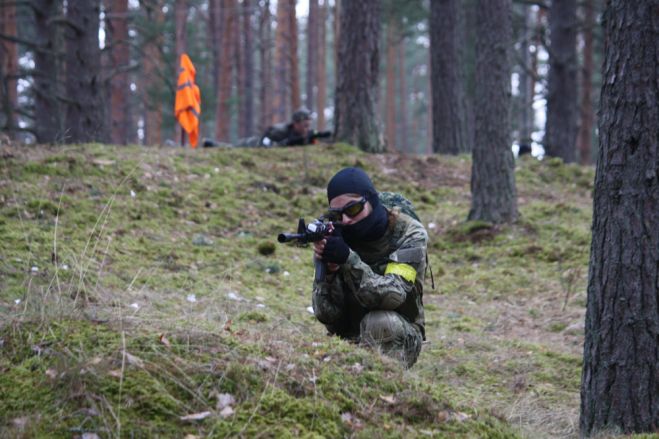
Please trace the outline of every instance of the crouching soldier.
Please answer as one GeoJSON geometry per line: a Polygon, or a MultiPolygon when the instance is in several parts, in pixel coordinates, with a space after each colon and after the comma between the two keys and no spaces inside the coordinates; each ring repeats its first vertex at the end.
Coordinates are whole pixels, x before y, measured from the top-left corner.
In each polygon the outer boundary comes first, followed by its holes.
{"type": "Polygon", "coordinates": [[[423,225],[397,208],[389,209],[383,205],[368,175],[360,168],[345,168],[337,173],[329,182],[327,189],[330,212],[342,225],[332,234],[314,244],[314,256],[326,264],[325,279],[313,281],[313,307],[316,318],[323,323],[331,334],[380,349],[384,353],[400,360],[409,368],[417,361],[425,335],[422,296],[428,237],[423,225]]]}

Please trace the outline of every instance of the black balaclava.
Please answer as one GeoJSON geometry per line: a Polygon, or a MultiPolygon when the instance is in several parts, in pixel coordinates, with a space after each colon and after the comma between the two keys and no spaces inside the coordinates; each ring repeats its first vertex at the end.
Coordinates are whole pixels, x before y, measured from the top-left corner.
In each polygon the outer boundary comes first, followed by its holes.
{"type": "Polygon", "coordinates": [[[379,239],[385,234],[388,224],[388,215],[386,209],[381,204],[376,190],[367,174],[360,168],[351,167],[342,169],[331,179],[327,187],[328,202],[340,195],[347,194],[357,194],[362,196],[372,205],[372,211],[369,215],[358,222],[351,225],[343,226],[342,230],[344,239],[348,244],[360,241],[373,241],[379,239]]]}

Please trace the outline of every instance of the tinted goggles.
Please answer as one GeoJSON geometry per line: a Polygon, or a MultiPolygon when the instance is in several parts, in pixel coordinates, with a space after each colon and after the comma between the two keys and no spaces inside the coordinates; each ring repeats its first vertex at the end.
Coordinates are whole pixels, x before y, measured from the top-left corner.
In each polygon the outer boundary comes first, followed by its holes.
{"type": "Polygon", "coordinates": [[[367,200],[363,196],[360,200],[352,201],[347,204],[341,208],[330,208],[328,211],[328,216],[337,220],[340,220],[344,214],[351,218],[352,218],[358,215],[364,210],[365,204],[367,200]]]}

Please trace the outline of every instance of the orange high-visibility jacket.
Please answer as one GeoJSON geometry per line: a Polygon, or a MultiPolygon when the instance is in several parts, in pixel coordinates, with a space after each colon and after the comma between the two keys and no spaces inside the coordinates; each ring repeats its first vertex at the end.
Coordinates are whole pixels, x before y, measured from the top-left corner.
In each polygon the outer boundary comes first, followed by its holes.
{"type": "Polygon", "coordinates": [[[196,70],[188,55],[185,53],[181,55],[175,103],[175,116],[177,120],[189,137],[190,143],[193,148],[197,147],[199,132],[199,115],[201,112],[200,104],[201,100],[199,87],[195,83],[196,70]]]}

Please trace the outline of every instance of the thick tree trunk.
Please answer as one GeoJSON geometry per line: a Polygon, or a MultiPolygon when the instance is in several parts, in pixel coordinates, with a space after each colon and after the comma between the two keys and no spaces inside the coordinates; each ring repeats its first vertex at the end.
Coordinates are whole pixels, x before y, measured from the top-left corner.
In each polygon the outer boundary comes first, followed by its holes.
{"type": "Polygon", "coordinates": [[[392,152],[397,150],[396,127],[396,99],[395,90],[396,68],[396,46],[395,25],[392,19],[387,25],[386,50],[386,63],[385,72],[386,76],[385,105],[384,111],[385,117],[385,141],[387,145],[387,150],[392,152]]]}
{"type": "Polygon", "coordinates": [[[291,93],[291,108],[294,111],[301,107],[300,84],[299,64],[298,53],[298,32],[296,12],[296,0],[288,0],[289,5],[288,6],[288,25],[290,28],[289,52],[288,57],[290,61],[291,83],[290,87],[291,93]]]}
{"type": "Polygon", "coordinates": [[[594,55],[593,42],[593,33],[595,24],[594,13],[594,0],[586,0],[584,4],[583,57],[583,64],[581,72],[581,91],[580,114],[580,125],[578,135],[578,141],[579,159],[580,163],[586,165],[591,163],[592,134],[594,118],[592,92],[593,86],[594,55]]]}
{"type": "Polygon", "coordinates": [[[408,152],[407,115],[407,102],[408,98],[407,94],[406,75],[405,39],[404,37],[399,40],[397,47],[397,61],[399,77],[399,127],[398,131],[399,133],[398,150],[403,153],[408,152]]]}
{"type": "Polygon", "coordinates": [[[110,95],[111,139],[112,143],[123,145],[128,143],[129,132],[132,127],[131,108],[129,99],[130,93],[129,74],[124,70],[129,65],[130,57],[128,39],[128,0],[113,0],[106,11],[106,36],[111,48],[109,69],[118,69],[122,71],[113,75],[110,82],[110,95]]]}
{"type": "Polygon", "coordinates": [[[463,27],[462,8],[458,0],[433,0],[431,4],[430,31],[432,84],[433,105],[432,109],[433,119],[433,151],[444,154],[457,154],[468,150],[465,100],[462,45],[463,37],[463,27]]]}
{"type": "Polygon", "coordinates": [[[244,117],[244,130],[241,136],[246,137],[254,134],[254,101],[253,97],[254,87],[254,65],[252,16],[254,13],[254,7],[251,0],[243,0],[242,7],[243,5],[242,21],[243,27],[244,61],[244,89],[242,99],[244,103],[243,107],[244,117]]]}
{"type": "Polygon", "coordinates": [[[469,220],[480,220],[496,223],[510,222],[518,218],[514,169],[514,158],[511,150],[510,131],[510,114],[511,94],[510,73],[511,27],[511,0],[479,0],[478,19],[476,65],[476,103],[475,108],[476,128],[471,180],[472,206],[469,215],[469,220]]]}
{"type": "Polygon", "coordinates": [[[163,85],[161,77],[164,64],[160,48],[163,43],[162,29],[164,22],[164,16],[160,2],[143,2],[142,4],[147,20],[154,25],[144,37],[144,53],[141,86],[145,112],[144,131],[144,145],[162,145],[162,139],[161,135],[163,118],[162,103],[158,96],[163,85]]]}
{"type": "Polygon", "coordinates": [[[313,111],[315,107],[315,95],[314,91],[316,87],[317,75],[319,60],[318,54],[319,26],[318,18],[319,10],[318,0],[309,0],[309,11],[307,23],[307,60],[306,83],[306,88],[305,105],[309,111],[313,111]]]}
{"type": "Polygon", "coordinates": [[[605,16],[605,54],[599,123],[600,146],[595,181],[593,218],[581,394],[581,433],[587,437],[603,431],[629,433],[656,432],[659,424],[659,143],[657,132],[659,125],[659,73],[657,14],[659,6],[656,0],[609,0],[605,16]]]}
{"type": "Polygon", "coordinates": [[[326,21],[330,15],[329,2],[326,0],[323,6],[319,11],[318,30],[319,28],[317,55],[319,62],[316,70],[317,74],[317,106],[317,129],[320,131],[325,130],[325,112],[327,93],[327,77],[326,54],[326,46],[327,42],[326,33],[326,21]]]}
{"type": "Polygon", "coordinates": [[[379,55],[379,44],[381,5],[378,0],[342,1],[340,12],[340,33],[351,38],[339,38],[339,48],[337,82],[335,101],[335,135],[337,140],[355,145],[366,152],[381,152],[385,149],[376,114],[378,89],[379,55]]]}
{"type": "Polygon", "coordinates": [[[58,82],[59,72],[55,51],[62,49],[56,44],[60,39],[58,35],[57,26],[51,19],[61,13],[61,6],[58,0],[36,0],[34,9],[35,19],[35,37],[37,43],[42,50],[35,51],[34,88],[35,104],[34,121],[37,143],[56,143],[64,140],[62,135],[63,127],[63,112],[58,100],[58,82]]]}
{"type": "Polygon", "coordinates": [[[92,141],[109,142],[109,132],[105,109],[104,88],[101,73],[101,56],[98,37],[100,6],[100,0],[89,0],[84,2],[70,2],[67,6],[67,18],[72,24],[66,33],[66,93],[68,102],[66,116],[66,143],[94,142],[92,141]]]}
{"type": "MultiPolygon", "coordinates": [[[[4,130],[11,138],[15,136],[16,120],[14,112],[18,105],[17,90],[18,58],[18,52],[16,43],[4,40],[0,40],[0,84],[1,105],[5,114],[5,126],[0,128],[4,130]]],[[[16,18],[16,6],[10,3],[0,7],[0,29],[4,35],[17,37],[16,18]]]]}
{"type": "Polygon", "coordinates": [[[259,37],[260,45],[259,49],[260,71],[260,87],[259,128],[259,132],[263,132],[273,122],[273,118],[271,108],[271,98],[273,90],[271,86],[272,68],[272,46],[271,23],[270,4],[269,0],[265,0],[261,13],[259,25],[259,37]]]}
{"type": "Polygon", "coordinates": [[[247,138],[246,129],[245,97],[246,89],[245,66],[246,55],[243,41],[246,35],[241,31],[243,24],[243,15],[244,11],[240,3],[236,2],[234,6],[234,19],[232,23],[233,47],[233,53],[232,58],[234,66],[234,71],[237,108],[237,137],[247,138]]]}
{"type": "Polygon", "coordinates": [[[549,16],[550,46],[547,103],[547,112],[546,131],[544,145],[546,155],[552,157],[558,157],[567,163],[575,162],[576,156],[576,141],[578,116],[577,99],[577,66],[576,41],[577,29],[576,6],[576,0],[553,0],[549,16]]]}

